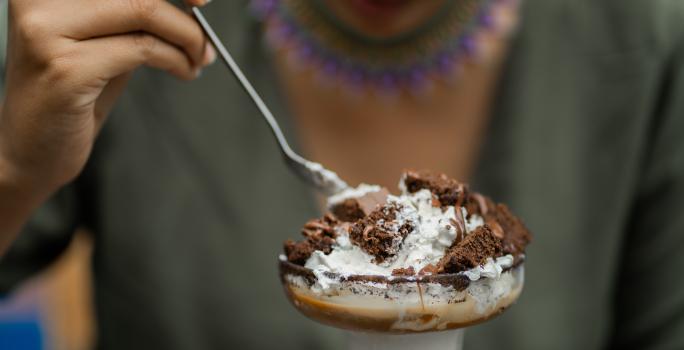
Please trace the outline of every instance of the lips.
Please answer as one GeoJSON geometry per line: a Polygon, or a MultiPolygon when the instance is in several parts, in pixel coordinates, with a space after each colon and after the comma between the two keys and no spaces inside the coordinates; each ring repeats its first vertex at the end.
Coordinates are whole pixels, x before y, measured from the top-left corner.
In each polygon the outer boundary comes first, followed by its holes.
{"type": "Polygon", "coordinates": [[[354,9],[364,15],[371,16],[390,16],[401,9],[405,5],[414,0],[348,0],[354,9]]]}

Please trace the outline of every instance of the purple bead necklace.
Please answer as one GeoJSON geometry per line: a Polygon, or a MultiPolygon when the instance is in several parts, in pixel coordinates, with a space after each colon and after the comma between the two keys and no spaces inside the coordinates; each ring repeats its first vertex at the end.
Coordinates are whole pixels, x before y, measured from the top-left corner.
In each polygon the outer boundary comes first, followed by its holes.
{"type": "Polygon", "coordinates": [[[257,16],[264,22],[267,42],[273,50],[289,50],[288,54],[297,66],[313,69],[326,85],[336,85],[356,92],[369,89],[386,94],[393,94],[404,91],[414,94],[424,94],[437,81],[453,81],[466,63],[475,62],[483,55],[480,39],[482,35],[491,32],[506,35],[511,26],[499,25],[499,18],[516,12],[518,0],[447,0],[445,7],[430,23],[409,34],[383,40],[371,39],[350,31],[321,9],[320,0],[252,0],[251,6],[257,16]]]}

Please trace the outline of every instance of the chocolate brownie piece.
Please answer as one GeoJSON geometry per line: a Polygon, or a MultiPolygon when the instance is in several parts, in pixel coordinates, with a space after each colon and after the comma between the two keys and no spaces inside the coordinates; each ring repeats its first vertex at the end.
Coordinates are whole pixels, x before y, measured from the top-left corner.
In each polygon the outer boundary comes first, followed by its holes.
{"type": "Polygon", "coordinates": [[[490,210],[490,208],[496,208],[496,203],[488,197],[475,192],[471,192],[468,196],[464,205],[468,213],[468,220],[474,214],[484,217],[490,210]]]}
{"type": "Polygon", "coordinates": [[[284,244],[284,250],[288,260],[294,264],[304,265],[314,251],[319,250],[326,254],[330,253],[336,237],[335,226],[340,223],[332,214],[328,213],[323,218],[310,220],[304,226],[302,234],[305,238],[303,241],[297,242],[288,239],[284,244]]]}
{"type": "Polygon", "coordinates": [[[471,193],[466,203],[466,207],[469,217],[474,214],[480,215],[495,235],[503,240],[503,247],[504,254],[518,255],[524,253],[525,247],[531,242],[531,234],[522,221],[512,213],[507,205],[503,204],[498,204],[487,197],[477,193],[471,193]]]}
{"type": "Polygon", "coordinates": [[[455,180],[450,178],[444,174],[427,171],[420,171],[410,170],[405,172],[404,177],[404,183],[409,193],[414,193],[422,189],[427,189],[437,196],[440,202],[443,207],[461,205],[466,202],[467,196],[467,187],[463,184],[455,180]]]}
{"type": "Polygon", "coordinates": [[[311,255],[315,249],[313,247],[307,240],[296,242],[290,239],[288,239],[284,244],[284,251],[288,261],[295,264],[303,266],[311,255]]]}
{"type": "Polygon", "coordinates": [[[502,240],[494,235],[488,225],[484,225],[479,227],[469,234],[461,241],[447,249],[444,256],[438,264],[438,273],[455,273],[467,270],[473,268],[486,262],[487,258],[501,256],[503,251],[503,245],[502,240]]]}
{"type": "Polygon", "coordinates": [[[354,222],[367,216],[380,206],[385,204],[390,193],[386,188],[381,188],[381,191],[371,192],[357,198],[349,198],[332,206],[331,211],[339,220],[347,222],[354,222]]]}
{"type": "Polygon", "coordinates": [[[485,215],[485,222],[494,227],[498,224],[499,230],[503,231],[503,250],[504,254],[518,255],[524,253],[525,248],[531,242],[531,234],[522,221],[512,213],[507,205],[503,204],[497,204],[494,211],[493,209],[485,215]]]}
{"type": "Polygon", "coordinates": [[[375,257],[375,263],[380,263],[396,254],[404,238],[414,229],[410,222],[403,223],[400,227],[396,227],[397,223],[395,221],[398,208],[395,204],[390,204],[377,209],[369,215],[353,224],[349,231],[351,241],[369,254],[375,257]]]}

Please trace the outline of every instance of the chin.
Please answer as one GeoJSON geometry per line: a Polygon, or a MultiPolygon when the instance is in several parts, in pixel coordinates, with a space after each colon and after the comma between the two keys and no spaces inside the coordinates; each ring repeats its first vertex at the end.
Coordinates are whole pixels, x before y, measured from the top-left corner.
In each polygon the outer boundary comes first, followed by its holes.
{"type": "Polygon", "coordinates": [[[416,28],[436,14],[446,0],[324,0],[324,2],[334,15],[345,24],[362,34],[379,38],[396,36],[416,28]]]}

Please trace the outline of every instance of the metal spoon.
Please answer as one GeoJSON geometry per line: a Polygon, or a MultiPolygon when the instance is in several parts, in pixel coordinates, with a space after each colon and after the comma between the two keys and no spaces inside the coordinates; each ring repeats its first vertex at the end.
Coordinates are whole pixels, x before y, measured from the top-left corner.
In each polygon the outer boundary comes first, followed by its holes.
{"type": "Polygon", "coordinates": [[[240,83],[243,88],[251,98],[268,124],[279,145],[285,161],[289,168],[307,182],[326,194],[331,195],[340,192],[349,187],[346,182],[340,179],[337,174],[323,167],[321,164],[307,160],[293,151],[289,145],[273,115],[241,70],[201,12],[199,8],[193,6],[191,9],[193,15],[199,23],[218,53],[220,57],[240,83]]]}

